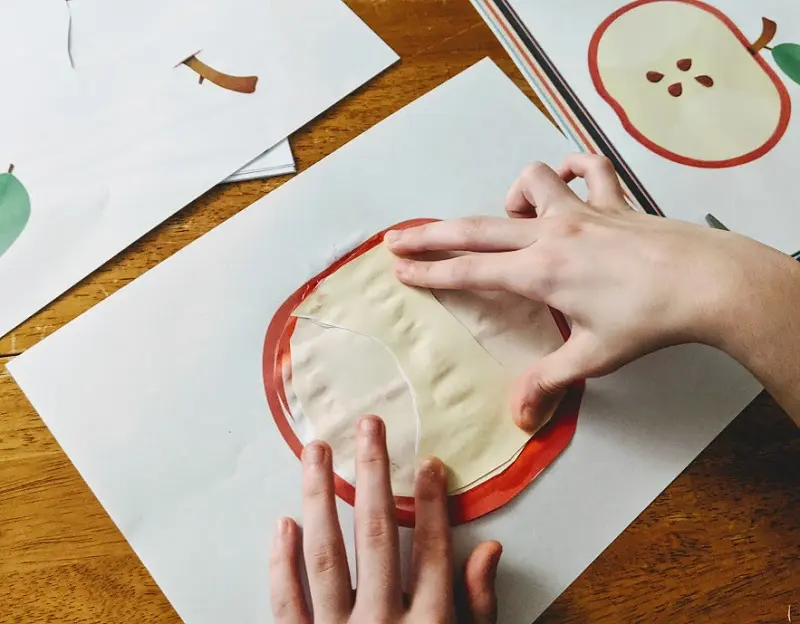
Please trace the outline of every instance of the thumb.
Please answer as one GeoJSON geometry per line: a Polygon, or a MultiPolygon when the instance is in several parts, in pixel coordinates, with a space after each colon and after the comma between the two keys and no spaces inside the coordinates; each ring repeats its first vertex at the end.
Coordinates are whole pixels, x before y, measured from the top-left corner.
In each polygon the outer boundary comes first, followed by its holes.
{"type": "Polygon", "coordinates": [[[466,612],[465,617],[460,620],[469,624],[496,624],[498,616],[498,607],[495,586],[496,575],[502,551],[502,545],[495,541],[480,543],[467,558],[464,568],[464,593],[466,612]]]}
{"type": "Polygon", "coordinates": [[[517,380],[512,396],[512,409],[516,424],[526,432],[534,433],[548,422],[565,395],[567,388],[575,382],[588,376],[594,369],[594,347],[588,336],[573,334],[562,347],[539,360],[532,366],[517,380]]]}

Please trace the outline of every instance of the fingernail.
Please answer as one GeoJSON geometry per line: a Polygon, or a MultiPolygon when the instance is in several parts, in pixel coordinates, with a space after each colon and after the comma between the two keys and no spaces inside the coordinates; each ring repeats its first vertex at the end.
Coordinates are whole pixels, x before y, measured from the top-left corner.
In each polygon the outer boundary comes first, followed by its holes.
{"type": "Polygon", "coordinates": [[[385,242],[390,244],[395,243],[400,240],[401,234],[398,230],[397,232],[393,230],[386,233],[384,237],[385,242]]]}
{"type": "Polygon", "coordinates": [[[306,446],[303,452],[303,458],[305,462],[311,465],[317,465],[322,463],[325,457],[325,447],[317,443],[313,443],[307,446],[306,446]]]}
{"type": "Polygon", "coordinates": [[[498,548],[496,552],[493,556],[490,565],[489,577],[493,585],[495,583],[499,567],[499,565],[503,552],[502,545],[498,544],[498,548]]]}
{"type": "Polygon", "coordinates": [[[278,543],[284,539],[287,535],[289,531],[290,522],[288,518],[281,518],[277,521],[274,539],[275,542],[278,543]]]}
{"type": "Polygon", "coordinates": [[[420,474],[430,479],[437,480],[437,481],[442,479],[444,475],[444,467],[441,461],[436,458],[426,458],[420,466],[420,474]]]}
{"type": "Polygon", "coordinates": [[[538,419],[536,411],[534,407],[529,404],[527,404],[522,407],[521,412],[521,416],[522,424],[523,428],[531,430],[536,428],[538,419]]]}
{"type": "Polygon", "coordinates": [[[362,419],[359,424],[359,430],[361,434],[367,437],[376,437],[381,433],[382,427],[382,422],[378,418],[370,416],[362,419]]]}

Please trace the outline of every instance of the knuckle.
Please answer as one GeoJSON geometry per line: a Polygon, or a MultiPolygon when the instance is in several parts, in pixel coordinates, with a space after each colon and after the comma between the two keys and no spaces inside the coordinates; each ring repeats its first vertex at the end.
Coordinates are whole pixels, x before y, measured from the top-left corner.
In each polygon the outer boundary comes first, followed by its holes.
{"type": "Polygon", "coordinates": [[[446,532],[430,527],[421,526],[415,529],[414,536],[414,540],[418,548],[424,551],[425,555],[433,559],[442,559],[449,558],[449,547],[446,532]]]}
{"type": "Polygon", "coordinates": [[[539,389],[547,396],[556,396],[563,392],[564,388],[563,384],[556,382],[551,379],[544,377],[540,377],[537,382],[539,389]]]}
{"type": "Polygon", "coordinates": [[[380,450],[369,447],[359,451],[357,459],[359,465],[368,472],[378,471],[383,469],[385,459],[385,455],[380,450]]]}
{"type": "Polygon", "coordinates": [[[538,161],[530,164],[524,167],[520,175],[521,179],[526,181],[533,180],[540,178],[543,172],[550,168],[543,162],[538,161]]]}
{"type": "Polygon", "coordinates": [[[365,538],[370,541],[382,541],[391,537],[394,526],[390,516],[386,511],[375,511],[367,514],[361,523],[360,527],[365,538]]]}
{"type": "Polygon", "coordinates": [[[536,261],[539,270],[535,272],[535,282],[533,290],[541,296],[548,297],[557,291],[558,285],[564,270],[566,259],[563,254],[551,249],[540,249],[537,255],[536,261]]]}
{"type": "Polygon", "coordinates": [[[301,608],[301,606],[298,599],[291,597],[280,596],[275,599],[273,606],[274,617],[276,621],[291,621],[290,618],[294,618],[301,608]]]}
{"type": "Polygon", "coordinates": [[[548,232],[553,238],[570,238],[578,236],[584,231],[585,227],[584,221],[580,216],[574,215],[560,215],[562,216],[553,217],[547,220],[549,223],[547,224],[548,232]]]}
{"type": "Polygon", "coordinates": [[[459,228],[461,237],[463,238],[465,242],[472,242],[480,238],[485,229],[485,221],[480,217],[467,217],[461,221],[459,228]]]}
{"type": "Polygon", "coordinates": [[[341,561],[341,554],[338,548],[332,544],[323,544],[316,547],[311,555],[310,568],[313,573],[321,575],[332,571],[338,567],[341,561]]]}
{"type": "Polygon", "coordinates": [[[543,162],[539,161],[535,161],[525,166],[522,171],[522,177],[532,175],[536,175],[540,173],[544,170],[550,168],[543,162]]]}
{"type": "Polygon", "coordinates": [[[452,266],[452,276],[457,283],[463,283],[467,281],[472,273],[474,268],[474,262],[473,258],[467,255],[468,256],[462,256],[454,260],[452,266]]]}
{"type": "Polygon", "coordinates": [[[528,386],[537,388],[540,392],[546,396],[554,396],[560,394],[563,390],[563,386],[559,385],[556,381],[546,376],[544,372],[540,370],[536,370],[528,373],[526,381],[528,386]]]}
{"type": "Polygon", "coordinates": [[[327,483],[324,479],[317,477],[312,478],[306,478],[303,482],[303,496],[308,500],[316,500],[327,497],[329,493],[329,488],[327,483]]]}
{"type": "Polygon", "coordinates": [[[611,161],[606,156],[602,155],[594,154],[589,155],[589,161],[590,165],[599,170],[601,170],[607,173],[615,171],[614,167],[611,161]]]}

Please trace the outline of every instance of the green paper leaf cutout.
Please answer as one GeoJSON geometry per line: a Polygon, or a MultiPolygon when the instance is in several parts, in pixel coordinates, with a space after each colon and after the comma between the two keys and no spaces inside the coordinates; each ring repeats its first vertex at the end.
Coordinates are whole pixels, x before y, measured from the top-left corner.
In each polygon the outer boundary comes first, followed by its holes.
{"type": "Polygon", "coordinates": [[[784,43],[773,47],[771,52],[776,63],[785,74],[795,82],[800,84],[800,45],[791,43],[784,43]]]}
{"type": "Polygon", "coordinates": [[[31,210],[29,195],[23,184],[10,172],[0,175],[0,257],[4,254],[16,240],[24,229],[29,219],[31,210]]]}

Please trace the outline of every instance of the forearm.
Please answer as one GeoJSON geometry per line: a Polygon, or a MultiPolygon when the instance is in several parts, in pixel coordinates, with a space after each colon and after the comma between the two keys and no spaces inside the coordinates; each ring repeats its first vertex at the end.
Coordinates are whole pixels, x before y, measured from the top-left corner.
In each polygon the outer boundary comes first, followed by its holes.
{"type": "Polygon", "coordinates": [[[719,315],[718,346],[747,367],[798,425],[800,425],[800,263],[784,255],[762,248],[758,254],[747,253],[744,262],[738,265],[739,279],[730,281],[727,309],[719,315]]]}

